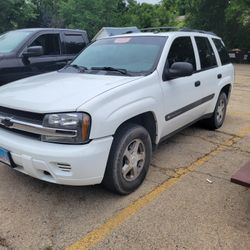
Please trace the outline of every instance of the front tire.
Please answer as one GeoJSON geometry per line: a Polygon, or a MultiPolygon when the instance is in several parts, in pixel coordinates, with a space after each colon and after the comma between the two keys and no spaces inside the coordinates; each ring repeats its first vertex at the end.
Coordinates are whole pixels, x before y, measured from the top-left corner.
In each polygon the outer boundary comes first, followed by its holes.
{"type": "Polygon", "coordinates": [[[227,96],[224,92],[221,92],[217,101],[215,109],[211,118],[205,120],[205,126],[212,130],[218,129],[223,125],[225,118],[226,114],[227,106],[228,101],[227,96]]]}
{"type": "Polygon", "coordinates": [[[106,170],[103,181],[103,185],[108,189],[113,192],[121,194],[128,194],[132,192],[138,188],[144,180],[148,171],[151,159],[152,153],[152,145],[150,136],[147,130],[143,127],[139,125],[133,124],[126,124],[118,130],[119,131],[115,134],[108,161],[106,170]]]}

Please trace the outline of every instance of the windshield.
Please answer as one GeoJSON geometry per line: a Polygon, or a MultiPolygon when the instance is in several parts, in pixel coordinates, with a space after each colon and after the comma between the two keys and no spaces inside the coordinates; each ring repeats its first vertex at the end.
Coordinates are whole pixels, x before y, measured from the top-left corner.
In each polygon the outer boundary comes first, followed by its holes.
{"type": "Polygon", "coordinates": [[[166,41],[166,37],[147,37],[144,36],[140,37],[126,37],[110,38],[96,41],[82,52],[71,64],[83,67],[89,71],[84,73],[92,73],[88,70],[101,71],[109,71],[108,74],[118,74],[114,69],[119,70],[118,73],[122,73],[126,72],[130,75],[142,75],[150,73],[155,69],[158,63],[161,53],[166,41]]]}
{"type": "Polygon", "coordinates": [[[11,31],[4,34],[0,35],[0,53],[7,53],[12,52],[27,36],[32,32],[24,31],[11,31]]]}

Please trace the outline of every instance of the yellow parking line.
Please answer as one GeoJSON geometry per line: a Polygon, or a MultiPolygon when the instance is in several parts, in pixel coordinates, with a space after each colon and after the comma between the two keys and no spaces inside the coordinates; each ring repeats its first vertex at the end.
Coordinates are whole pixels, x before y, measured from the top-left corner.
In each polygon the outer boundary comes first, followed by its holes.
{"type": "Polygon", "coordinates": [[[234,136],[222,143],[213,150],[208,154],[198,159],[185,168],[181,168],[177,170],[175,176],[169,179],[161,184],[150,192],[146,194],[142,197],[132,203],[127,207],[123,209],[116,214],[111,218],[106,221],[106,222],[83,237],[78,241],[66,249],[69,250],[79,250],[88,249],[94,246],[102,240],[116,228],[141,209],[161,195],[162,193],[175,184],[183,177],[192,172],[227,148],[231,146],[250,133],[250,126],[249,128],[244,129],[234,136]]]}
{"type": "Polygon", "coordinates": [[[250,127],[246,128],[240,131],[238,134],[239,137],[244,137],[250,133],[250,127]]]}

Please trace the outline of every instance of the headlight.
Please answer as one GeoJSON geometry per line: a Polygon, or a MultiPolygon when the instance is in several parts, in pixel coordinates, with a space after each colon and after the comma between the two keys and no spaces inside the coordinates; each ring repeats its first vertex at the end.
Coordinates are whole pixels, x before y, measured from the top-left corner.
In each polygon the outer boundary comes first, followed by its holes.
{"type": "Polygon", "coordinates": [[[55,135],[42,135],[42,141],[58,143],[73,144],[79,144],[86,143],[89,139],[91,119],[89,115],[85,113],[60,113],[56,114],[51,114],[45,115],[43,122],[43,126],[49,128],[55,128],[55,135]]]}

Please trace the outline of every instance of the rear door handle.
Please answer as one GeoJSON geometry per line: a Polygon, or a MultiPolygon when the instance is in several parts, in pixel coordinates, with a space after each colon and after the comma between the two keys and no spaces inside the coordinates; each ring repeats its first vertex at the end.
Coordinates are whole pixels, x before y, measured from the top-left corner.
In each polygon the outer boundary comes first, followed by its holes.
{"type": "Polygon", "coordinates": [[[219,79],[223,78],[222,77],[222,74],[218,74],[217,77],[219,79]]]}
{"type": "Polygon", "coordinates": [[[199,87],[201,84],[201,82],[200,81],[196,81],[195,83],[195,87],[199,87]]]}

